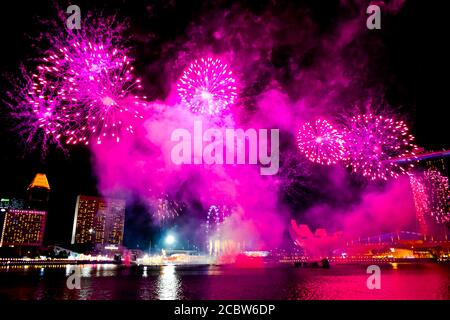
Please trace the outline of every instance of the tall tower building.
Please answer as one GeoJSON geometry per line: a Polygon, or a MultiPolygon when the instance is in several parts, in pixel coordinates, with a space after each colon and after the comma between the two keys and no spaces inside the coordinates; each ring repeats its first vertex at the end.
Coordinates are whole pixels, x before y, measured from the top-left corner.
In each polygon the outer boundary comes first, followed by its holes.
{"type": "Polygon", "coordinates": [[[0,204],[0,218],[3,218],[3,223],[0,223],[1,227],[0,246],[18,247],[41,246],[43,242],[45,228],[47,216],[47,211],[50,188],[46,175],[38,172],[27,189],[27,197],[26,201],[18,199],[1,199],[0,204]]]}
{"type": "Polygon", "coordinates": [[[126,200],[108,198],[104,199],[103,198],[79,195],[77,198],[72,236],[72,244],[112,245],[122,245],[123,240],[126,200]]]}
{"type": "Polygon", "coordinates": [[[1,246],[2,236],[4,229],[4,225],[8,211],[14,209],[25,209],[25,202],[23,199],[9,198],[1,198],[0,201],[0,248],[1,246]]]}
{"type": "MultiPolygon", "coordinates": [[[[0,207],[0,230],[3,234],[3,229],[6,215],[6,211],[7,209],[3,207],[0,207]]],[[[0,234],[0,248],[2,245],[2,234],[0,234]]]]}
{"type": "Polygon", "coordinates": [[[6,214],[4,219],[4,223],[1,236],[0,246],[21,247],[22,246],[42,246],[44,234],[47,212],[43,211],[31,210],[9,209],[6,214]]]}
{"type": "Polygon", "coordinates": [[[50,191],[50,187],[46,175],[42,173],[38,173],[34,178],[30,184],[27,189],[27,203],[28,207],[34,209],[47,210],[48,203],[50,191]]]}

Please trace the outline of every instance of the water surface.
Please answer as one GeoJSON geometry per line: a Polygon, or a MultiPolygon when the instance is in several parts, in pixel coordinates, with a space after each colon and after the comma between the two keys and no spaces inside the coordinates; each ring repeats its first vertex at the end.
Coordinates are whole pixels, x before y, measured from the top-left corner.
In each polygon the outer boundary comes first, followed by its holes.
{"type": "Polygon", "coordinates": [[[81,289],[68,289],[66,283],[70,270],[70,266],[0,268],[0,299],[38,300],[43,299],[108,300],[112,299],[129,300],[170,299],[384,299],[450,299],[450,265],[427,264],[390,264],[381,266],[381,290],[369,290],[366,283],[368,276],[365,265],[334,265],[329,269],[297,269],[291,266],[284,266],[250,269],[243,269],[221,266],[165,266],[140,269],[133,269],[112,265],[81,265],[81,289]]]}

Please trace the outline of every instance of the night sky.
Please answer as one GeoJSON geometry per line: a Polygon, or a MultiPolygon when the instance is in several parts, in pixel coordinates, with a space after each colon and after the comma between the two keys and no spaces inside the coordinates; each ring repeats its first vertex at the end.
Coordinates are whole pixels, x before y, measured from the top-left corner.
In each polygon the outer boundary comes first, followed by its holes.
{"type": "MultiPolygon", "coordinates": [[[[364,81],[383,84],[384,101],[405,114],[418,144],[431,151],[440,150],[450,147],[448,136],[448,117],[444,115],[449,102],[441,102],[446,91],[439,90],[439,81],[429,76],[429,70],[438,69],[440,58],[445,56],[436,43],[424,38],[427,50],[433,54],[435,59],[426,59],[419,54],[423,49],[422,36],[430,26],[418,24],[418,13],[425,14],[417,3],[408,1],[398,14],[386,17],[382,29],[368,33],[366,37],[359,39],[368,50],[372,50],[371,62],[364,81]],[[430,85],[436,84],[434,94],[422,100],[424,77],[430,85]]],[[[339,1],[297,1],[295,5],[288,1],[242,1],[238,8],[230,1],[175,1],[74,1],[84,11],[102,10],[107,13],[117,13],[119,17],[128,17],[134,46],[137,73],[142,77],[149,96],[163,100],[169,93],[167,78],[174,76],[164,68],[162,63],[174,58],[174,50],[169,44],[183,41],[190,25],[218,10],[247,10],[257,15],[269,11],[276,15],[291,12],[293,21],[300,9],[305,9],[316,24],[320,27],[319,34],[326,34],[333,30],[336,19],[347,12],[339,7],[339,1]]],[[[70,238],[76,196],[80,194],[97,195],[96,178],[91,166],[91,155],[89,150],[78,146],[70,148],[70,155],[65,155],[59,150],[51,149],[46,157],[42,158],[39,150],[26,154],[1,104],[0,123],[0,157],[1,171],[0,197],[23,197],[27,186],[36,172],[45,172],[52,188],[46,239],[47,243],[67,243],[70,238]]],[[[31,64],[35,53],[30,37],[36,36],[39,29],[46,26],[38,21],[55,18],[55,7],[52,1],[19,1],[10,1],[7,6],[3,2],[0,17],[0,31],[2,44],[2,57],[0,61],[2,96],[9,86],[8,77],[17,75],[20,64],[31,64]]],[[[292,61],[288,58],[296,49],[296,45],[288,44],[275,48],[267,62],[282,75],[277,79],[282,83],[288,83],[292,80],[287,72],[283,72],[292,61]]],[[[146,246],[148,221],[131,222],[128,218],[125,244],[131,246],[141,243],[146,246]]],[[[306,67],[314,61],[314,49],[298,57],[296,63],[306,67]]],[[[251,88],[255,91],[261,90],[264,83],[263,79],[251,88]]],[[[137,207],[128,210],[141,210],[137,207]]],[[[68,5],[61,3],[63,9],[68,5]]]]}

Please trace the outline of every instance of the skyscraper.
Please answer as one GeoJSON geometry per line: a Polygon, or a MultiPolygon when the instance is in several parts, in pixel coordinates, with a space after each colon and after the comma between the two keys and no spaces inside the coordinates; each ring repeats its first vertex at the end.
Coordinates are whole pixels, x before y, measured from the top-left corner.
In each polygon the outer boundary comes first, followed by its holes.
{"type": "Polygon", "coordinates": [[[0,223],[1,229],[0,246],[18,247],[41,246],[43,242],[45,228],[47,216],[47,208],[50,189],[46,175],[38,172],[27,189],[27,197],[26,201],[19,199],[1,199],[0,204],[0,223]]]}
{"type": "Polygon", "coordinates": [[[112,245],[122,245],[124,228],[125,212],[125,200],[108,198],[104,199],[103,198],[79,195],[77,198],[72,236],[72,244],[112,245]]]}
{"type": "Polygon", "coordinates": [[[50,188],[46,175],[42,173],[38,173],[30,184],[27,189],[27,204],[29,208],[43,210],[47,210],[47,207],[49,198],[50,188]]]}
{"type": "MultiPolygon", "coordinates": [[[[6,213],[9,209],[25,209],[25,202],[23,199],[9,198],[1,198],[0,201],[0,232],[4,231],[3,230],[6,213]]],[[[0,234],[0,242],[1,240],[1,232],[0,234]]]]}
{"type": "Polygon", "coordinates": [[[31,210],[9,209],[6,213],[2,230],[0,246],[41,246],[43,241],[47,212],[43,211],[31,210]]]}

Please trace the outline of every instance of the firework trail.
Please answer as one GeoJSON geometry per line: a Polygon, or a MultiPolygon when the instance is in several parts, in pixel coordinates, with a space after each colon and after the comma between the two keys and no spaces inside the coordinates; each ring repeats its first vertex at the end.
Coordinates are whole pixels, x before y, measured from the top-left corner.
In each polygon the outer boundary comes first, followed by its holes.
{"type": "Polygon", "coordinates": [[[395,178],[402,174],[406,173],[405,169],[393,160],[402,157],[415,154],[417,148],[413,142],[414,137],[408,133],[408,128],[403,121],[395,121],[394,119],[380,115],[376,115],[369,113],[355,116],[350,119],[349,124],[345,131],[345,137],[348,161],[346,165],[352,168],[353,172],[358,172],[364,176],[373,180],[395,178]]]}
{"type": "Polygon", "coordinates": [[[153,217],[156,219],[157,223],[162,224],[168,221],[172,220],[180,215],[184,209],[184,205],[174,200],[170,199],[169,194],[164,194],[159,198],[155,201],[156,209],[153,217]]]}
{"type": "Polygon", "coordinates": [[[178,93],[182,101],[192,112],[211,115],[217,115],[229,109],[235,102],[237,95],[236,81],[228,65],[223,63],[220,59],[206,58],[202,58],[194,61],[188,68],[187,66],[177,84],[178,93]]]}
{"type": "Polygon", "coordinates": [[[448,197],[449,184],[448,177],[441,174],[437,169],[430,168],[424,172],[425,179],[428,180],[428,187],[429,189],[428,196],[435,201],[429,201],[432,207],[431,214],[435,219],[437,223],[446,223],[450,221],[450,215],[448,212],[448,206],[446,200],[448,197]]]}
{"type": "Polygon", "coordinates": [[[447,205],[446,201],[448,192],[449,184],[448,178],[436,169],[434,168],[429,168],[422,172],[417,172],[409,173],[410,181],[417,213],[419,225],[422,227],[422,231],[426,234],[429,232],[426,221],[428,219],[434,219],[436,223],[444,224],[450,222],[450,215],[447,210],[447,205]]]}
{"type": "Polygon", "coordinates": [[[210,234],[214,233],[218,228],[221,222],[220,211],[218,207],[214,205],[213,205],[208,209],[206,227],[206,232],[207,236],[210,234]]]}
{"type": "Polygon", "coordinates": [[[343,139],[343,135],[326,120],[318,119],[313,123],[306,123],[299,129],[297,137],[298,147],[301,152],[311,161],[316,163],[329,165],[334,164],[343,159],[345,155],[345,143],[343,139]]]}
{"type": "Polygon", "coordinates": [[[206,228],[206,232],[207,236],[209,235],[213,235],[218,232],[220,231],[220,226],[231,213],[229,207],[224,205],[221,206],[217,205],[211,205],[208,210],[207,215],[206,228]]]}

